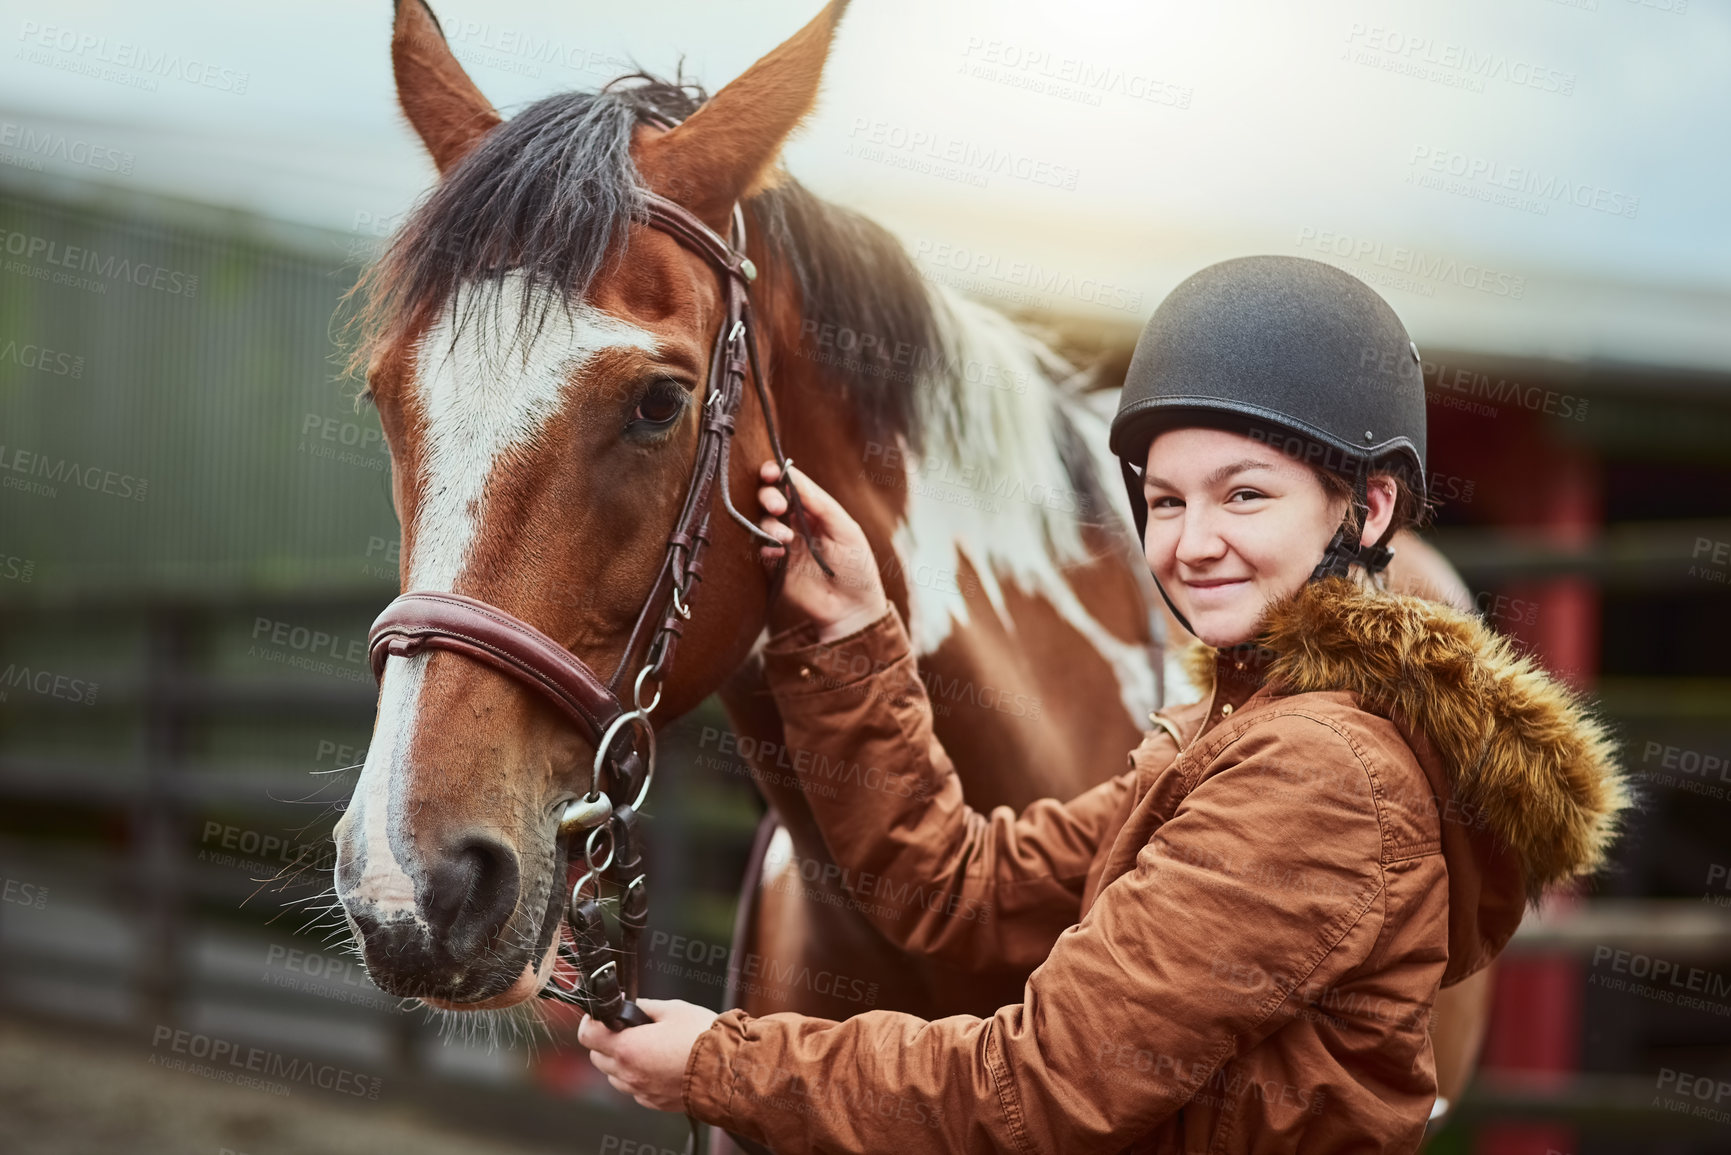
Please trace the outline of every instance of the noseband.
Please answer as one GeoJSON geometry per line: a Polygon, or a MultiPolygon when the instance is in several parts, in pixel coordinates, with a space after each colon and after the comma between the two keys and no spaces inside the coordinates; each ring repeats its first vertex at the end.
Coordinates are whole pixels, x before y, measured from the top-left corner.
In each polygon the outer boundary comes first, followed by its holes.
{"type": "Polygon", "coordinates": [[[647,924],[648,892],[637,824],[655,772],[655,732],[648,717],[661,698],[702,568],[714,491],[719,487],[724,511],[760,543],[781,545],[735,508],[727,485],[729,450],[748,372],[756,388],[774,458],[784,466],[779,484],[816,564],[831,573],[807,530],[797,491],[792,488],[760,365],[748,287],[757,271],[747,256],[743,212],[735,205],[731,244],[686,209],[660,196],[644,192],[648,222],[712,264],[720,279],[726,311],[713,347],[693,474],[655,579],[631,631],[619,664],[605,683],[579,656],[533,626],[482,601],[451,592],[406,592],[391,602],[370,627],[369,657],[376,680],[382,678],[388,659],[439,650],[466,655],[543,694],[596,749],[587,792],[564,808],[558,829],[558,861],[569,865],[580,842],[583,869],[564,908],[572,942],[560,941],[559,956],[575,970],[578,981],[569,988],[551,976],[539,995],[581,1007],[614,1030],[651,1021],[634,1002],[640,995],[641,935],[647,924]],[[620,947],[610,946],[602,911],[602,883],[618,890],[620,947]],[[629,708],[620,696],[626,673],[640,648],[645,656],[633,680],[629,708]]]}

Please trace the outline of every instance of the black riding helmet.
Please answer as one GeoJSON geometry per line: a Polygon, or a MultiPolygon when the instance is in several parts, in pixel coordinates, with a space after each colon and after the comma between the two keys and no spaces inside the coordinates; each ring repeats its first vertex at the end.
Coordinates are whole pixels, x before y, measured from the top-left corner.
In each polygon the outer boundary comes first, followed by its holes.
{"type": "MultiPolygon", "coordinates": [[[[1330,469],[1351,480],[1360,525],[1367,514],[1366,479],[1373,470],[1402,473],[1416,492],[1425,493],[1425,400],[1418,351],[1393,309],[1369,285],[1329,264],[1291,256],[1254,256],[1219,262],[1187,278],[1161,302],[1137,342],[1110,432],[1110,449],[1119,456],[1139,542],[1145,536],[1147,515],[1141,475],[1151,440],[1165,428],[1200,424],[1228,428],[1267,441],[1297,459],[1330,469]]],[[[1351,540],[1350,511],[1311,578],[1344,574],[1355,561],[1376,573],[1393,555],[1384,544],[1351,540]]]]}

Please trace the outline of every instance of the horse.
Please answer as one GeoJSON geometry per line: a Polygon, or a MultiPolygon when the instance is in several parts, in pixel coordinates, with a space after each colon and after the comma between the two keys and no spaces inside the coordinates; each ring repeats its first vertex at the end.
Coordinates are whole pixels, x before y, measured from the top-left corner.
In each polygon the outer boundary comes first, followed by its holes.
{"type": "MultiPolygon", "coordinates": [[[[398,0],[390,49],[400,105],[441,176],[357,288],[364,302],[356,356],[390,448],[403,588],[462,594],[529,623],[595,670],[626,669],[638,640],[632,623],[655,581],[693,469],[708,366],[728,306],[710,264],[644,216],[645,192],[671,201],[724,237],[740,218],[754,276],[751,307],[765,353],[737,414],[722,498],[751,496],[776,423],[784,453],[843,503],[863,527],[936,708],[936,730],[977,808],[1073,796],[1121,771],[1164,692],[1169,624],[1113,493],[1116,468],[1104,445],[1114,392],[987,307],[925,281],[893,236],[861,215],[815,197],[779,166],[781,145],[812,108],[845,0],[838,0],[716,94],[639,73],[590,92],[550,95],[505,120],[460,67],[424,0],[398,0]]],[[[383,659],[374,736],[336,834],[335,895],[371,978],[381,989],[454,1014],[519,1006],[544,989],[556,968],[565,874],[558,823],[597,747],[542,697],[465,654],[436,650],[383,659]]],[[[960,974],[895,951],[860,914],[801,794],[759,663],[775,581],[745,527],[719,516],[653,721],[659,728],[718,693],[769,808],[743,892],[733,960],[767,960],[778,972],[844,975],[857,983],[734,983],[739,1006],[839,1018],[870,1008],[981,1015],[1020,997],[1024,973],[960,974]]],[[[1413,538],[1399,552],[1407,581],[1448,582],[1447,565],[1413,538]]]]}

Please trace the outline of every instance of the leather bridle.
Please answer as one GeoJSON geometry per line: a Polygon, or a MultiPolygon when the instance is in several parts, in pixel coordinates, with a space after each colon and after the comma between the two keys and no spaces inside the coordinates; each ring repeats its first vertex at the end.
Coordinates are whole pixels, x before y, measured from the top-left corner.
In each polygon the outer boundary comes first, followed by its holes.
{"type": "Polygon", "coordinates": [[[375,679],[382,679],[387,660],[440,649],[480,661],[543,695],[595,746],[588,791],[563,809],[556,846],[562,888],[580,838],[583,869],[564,908],[572,941],[560,940],[559,956],[577,972],[576,985],[567,987],[552,976],[539,995],[581,1007],[614,1030],[651,1021],[637,1005],[641,973],[641,935],[648,922],[648,887],[636,825],[655,773],[655,732],[648,718],[661,698],[701,572],[714,492],[719,486],[724,511],[760,543],[781,544],[735,508],[727,485],[729,450],[748,372],[756,389],[774,459],[782,463],[780,482],[798,530],[826,575],[831,572],[809,533],[799,499],[791,484],[758,355],[749,287],[757,271],[746,255],[744,214],[734,206],[731,244],[693,214],[666,198],[644,191],[648,222],[712,264],[720,279],[725,311],[710,358],[701,429],[691,478],[661,564],[612,676],[603,682],[590,665],[539,629],[492,605],[460,594],[430,591],[405,592],[390,603],[371,626],[368,651],[375,679]],[[602,882],[617,888],[620,947],[610,946],[602,911],[602,882]],[[633,681],[629,707],[620,696],[626,674],[640,648],[645,655],[633,681]],[[649,683],[655,694],[643,701],[649,683]]]}

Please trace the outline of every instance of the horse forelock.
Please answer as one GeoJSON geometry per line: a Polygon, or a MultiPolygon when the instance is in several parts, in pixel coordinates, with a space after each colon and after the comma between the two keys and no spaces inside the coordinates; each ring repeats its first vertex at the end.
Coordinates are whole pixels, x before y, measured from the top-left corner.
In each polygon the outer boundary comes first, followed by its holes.
{"type": "Polygon", "coordinates": [[[434,308],[456,308],[459,285],[501,280],[508,271],[519,271],[519,308],[544,322],[550,303],[583,299],[596,278],[619,256],[630,221],[644,219],[641,184],[630,151],[633,133],[646,114],[681,115],[701,100],[679,85],[645,77],[643,82],[597,92],[570,92],[541,99],[489,132],[414,211],[358,285],[357,360],[365,357],[377,341],[400,335],[400,327],[434,308]]]}

